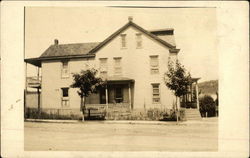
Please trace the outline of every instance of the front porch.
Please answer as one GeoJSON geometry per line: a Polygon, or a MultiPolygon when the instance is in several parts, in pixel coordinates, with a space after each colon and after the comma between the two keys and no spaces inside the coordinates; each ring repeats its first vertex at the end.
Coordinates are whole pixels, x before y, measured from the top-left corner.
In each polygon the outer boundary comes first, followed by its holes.
{"type": "Polygon", "coordinates": [[[198,80],[201,78],[191,78],[190,85],[188,87],[188,93],[180,98],[181,106],[183,108],[190,108],[199,109],[198,90],[198,80]]]}
{"type": "Polygon", "coordinates": [[[123,77],[119,77],[113,76],[115,77],[108,77],[106,81],[107,83],[108,84],[104,88],[100,89],[98,94],[93,94],[87,98],[86,99],[86,108],[88,108],[93,107],[91,108],[100,107],[105,107],[106,109],[111,108],[116,108],[114,107],[120,108],[124,108],[133,109],[133,105],[134,81],[135,80],[123,77]]]}

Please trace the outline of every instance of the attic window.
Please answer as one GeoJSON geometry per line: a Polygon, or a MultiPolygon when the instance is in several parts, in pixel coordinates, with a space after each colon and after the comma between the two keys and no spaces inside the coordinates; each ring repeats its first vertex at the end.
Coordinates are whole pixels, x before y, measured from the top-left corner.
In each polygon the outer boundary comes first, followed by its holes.
{"type": "Polygon", "coordinates": [[[122,34],[120,35],[121,37],[121,48],[126,48],[127,43],[126,42],[126,34],[122,34]]]}
{"type": "Polygon", "coordinates": [[[142,34],[141,33],[137,33],[136,36],[136,48],[142,48],[142,34]]]}

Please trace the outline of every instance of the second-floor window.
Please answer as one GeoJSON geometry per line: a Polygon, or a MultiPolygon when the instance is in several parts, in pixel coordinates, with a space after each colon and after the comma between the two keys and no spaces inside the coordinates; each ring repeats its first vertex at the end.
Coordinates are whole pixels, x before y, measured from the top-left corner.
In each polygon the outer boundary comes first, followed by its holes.
{"type": "Polygon", "coordinates": [[[62,78],[66,78],[69,77],[69,70],[68,61],[62,61],[62,65],[61,74],[62,78]]]}
{"type": "Polygon", "coordinates": [[[100,61],[100,77],[104,79],[108,78],[107,77],[108,69],[108,65],[107,60],[109,59],[105,58],[101,58],[99,59],[100,61]]]}
{"type": "Polygon", "coordinates": [[[159,72],[159,64],[158,55],[153,55],[155,56],[150,56],[150,68],[151,74],[158,74],[159,72]]]}
{"type": "Polygon", "coordinates": [[[141,33],[137,33],[136,36],[136,48],[142,48],[142,34],[141,33]]]}
{"type": "Polygon", "coordinates": [[[67,87],[63,88],[61,88],[61,96],[62,94],[61,99],[62,103],[62,107],[69,107],[69,88],[67,87]]]}
{"type": "Polygon", "coordinates": [[[122,70],[121,59],[123,58],[119,57],[115,57],[117,58],[114,58],[114,75],[122,75],[122,70]]]}
{"type": "Polygon", "coordinates": [[[126,34],[121,34],[121,48],[126,48],[127,43],[126,42],[126,34]]]}

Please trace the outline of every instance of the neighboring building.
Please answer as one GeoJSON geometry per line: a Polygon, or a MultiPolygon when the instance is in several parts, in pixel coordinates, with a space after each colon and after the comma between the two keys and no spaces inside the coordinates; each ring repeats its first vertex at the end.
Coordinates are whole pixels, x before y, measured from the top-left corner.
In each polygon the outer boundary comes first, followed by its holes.
{"type": "Polygon", "coordinates": [[[31,77],[27,77],[26,80],[27,85],[26,90],[26,94],[25,92],[26,96],[24,97],[26,97],[25,102],[27,108],[39,108],[39,107],[41,104],[40,96],[41,92],[41,77],[37,78],[37,76],[33,76],[31,77]]]}
{"type": "Polygon", "coordinates": [[[148,31],[137,25],[129,17],[129,22],[107,38],[102,42],[98,43],[59,44],[58,40],[45,51],[40,57],[36,58],[25,59],[25,62],[41,68],[42,74],[42,82],[41,86],[42,94],[42,102],[41,109],[47,109],[52,108],[59,109],[80,110],[80,98],[77,93],[77,89],[69,88],[72,83],[72,73],[80,72],[80,70],[93,67],[99,70],[99,74],[102,78],[107,79],[108,83],[107,89],[103,89],[97,94],[93,94],[86,99],[86,104],[122,105],[132,109],[165,108],[171,109],[175,100],[175,96],[166,86],[163,79],[164,74],[167,70],[168,59],[175,61],[179,51],[176,47],[174,37],[174,29],[167,29],[148,31]]]}

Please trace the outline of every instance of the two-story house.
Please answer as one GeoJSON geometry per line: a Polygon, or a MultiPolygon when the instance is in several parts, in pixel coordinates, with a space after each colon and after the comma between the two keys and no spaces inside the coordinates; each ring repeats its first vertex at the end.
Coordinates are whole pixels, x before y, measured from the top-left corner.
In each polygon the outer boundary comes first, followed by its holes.
{"type": "Polygon", "coordinates": [[[155,108],[166,108],[171,109],[175,100],[175,96],[166,86],[163,78],[167,68],[168,60],[176,60],[179,49],[176,49],[174,37],[174,29],[151,30],[147,30],[134,23],[130,16],[129,21],[123,26],[101,42],[93,43],[59,44],[59,40],[55,40],[53,45],[50,46],[40,57],[36,58],[25,59],[25,62],[41,68],[42,75],[41,92],[41,109],[68,109],[78,111],[80,110],[80,98],[77,93],[77,89],[69,88],[73,81],[72,77],[72,73],[80,72],[80,70],[94,67],[102,78],[107,79],[108,86],[102,90],[97,94],[93,94],[86,99],[86,104],[93,104],[97,105],[102,104],[115,106],[121,104],[132,109],[155,108]]]}

